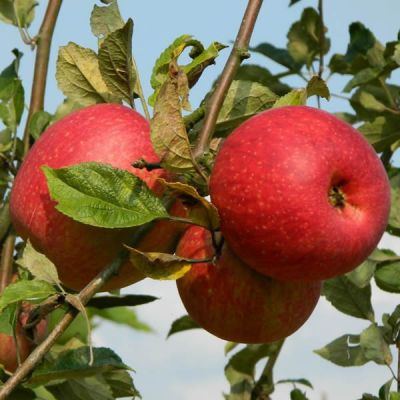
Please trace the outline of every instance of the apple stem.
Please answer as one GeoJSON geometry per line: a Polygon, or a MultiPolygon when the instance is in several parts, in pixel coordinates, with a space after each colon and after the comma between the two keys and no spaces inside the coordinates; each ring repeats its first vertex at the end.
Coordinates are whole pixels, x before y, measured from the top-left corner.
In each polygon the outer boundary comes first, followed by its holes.
{"type": "Polygon", "coordinates": [[[201,157],[207,150],[216,124],[218,116],[227,92],[236,74],[238,68],[243,59],[248,57],[248,49],[249,43],[255,24],[257,18],[262,5],[263,0],[249,0],[233,47],[214,91],[206,105],[206,114],[198,139],[196,146],[193,152],[195,158],[201,157]]]}
{"type": "Polygon", "coordinates": [[[151,171],[156,169],[160,169],[162,168],[160,163],[151,163],[146,161],[146,160],[142,158],[138,160],[137,160],[132,163],[133,168],[146,169],[147,171],[151,171]]]}
{"type": "Polygon", "coordinates": [[[16,235],[12,232],[9,232],[4,242],[1,254],[0,269],[0,294],[10,282],[12,274],[13,266],[13,256],[15,243],[16,239],[16,235]]]}

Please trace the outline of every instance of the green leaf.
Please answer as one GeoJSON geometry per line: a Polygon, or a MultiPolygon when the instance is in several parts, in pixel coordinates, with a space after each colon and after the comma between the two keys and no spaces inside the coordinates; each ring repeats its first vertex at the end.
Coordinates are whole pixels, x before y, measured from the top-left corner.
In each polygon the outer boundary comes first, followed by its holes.
{"type": "Polygon", "coordinates": [[[290,0],[290,2],[289,6],[291,6],[299,2],[300,1],[302,0],[290,0]]]}
{"type": "MultiPolygon", "coordinates": [[[[63,345],[69,342],[72,338],[79,339],[81,342],[86,343],[88,335],[88,327],[85,319],[82,314],[78,314],[77,316],[69,326],[57,340],[57,343],[63,345]]],[[[48,329],[50,333],[59,322],[65,313],[65,308],[61,309],[57,309],[50,313],[47,319],[48,323],[48,329]]]]}
{"type": "Polygon", "coordinates": [[[296,385],[296,384],[300,384],[308,387],[312,389],[313,389],[313,386],[309,380],[302,378],[298,379],[285,379],[277,381],[276,384],[283,384],[290,383],[296,385]]]}
{"type": "Polygon", "coordinates": [[[193,87],[198,80],[205,69],[209,66],[215,64],[215,59],[219,56],[219,52],[224,49],[229,47],[218,42],[213,42],[209,47],[201,52],[194,58],[192,62],[182,67],[188,78],[189,87],[193,87]]]}
{"type": "Polygon", "coordinates": [[[215,131],[215,137],[223,137],[228,135],[234,129],[247,119],[256,114],[272,107],[278,97],[267,87],[255,82],[235,80],[232,83],[225,98],[217,119],[215,131]]]}
{"type": "Polygon", "coordinates": [[[5,288],[0,297],[0,311],[4,309],[7,306],[24,300],[31,301],[41,301],[45,299],[56,292],[55,287],[51,285],[47,282],[36,279],[32,280],[22,280],[12,283],[5,288]]]}
{"type": "Polygon", "coordinates": [[[400,227],[400,174],[400,170],[396,170],[390,178],[391,192],[391,206],[389,220],[389,226],[399,231],[400,227]]]}
{"type": "Polygon", "coordinates": [[[400,262],[393,262],[385,263],[377,267],[374,275],[377,286],[381,289],[388,292],[396,293],[400,293],[400,262]]]}
{"type": "Polygon", "coordinates": [[[360,22],[356,22],[349,25],[350,42],[348,46],[347,51],[345,55],[345,61],[352,62],[358,54],[366,55],[368,50],[370,50],[374,45],[376,40],[372,32],[368,29],[360,22]]]}
{"type": "Polygon", "coordinates": [[[363,330],[360,336],[360,345],[363,351],[365,359],[373,361],[378,364],[389,365],[392,363],[392,356],[389,345],[386,342],[382,333],[381,329],[375,324],[371,324],[369,327],[363,330]]]}
{"type": "Polygon", "coordinates": [[[34,391],[30,390],[32,389],[25,388],[20,385],[15,388],[12,393],[7,396],[7,400],[41,400],[43,399],[38,399],[34,391]]]}
{"type": "Polygon", "coordinates": [[[306,89],[307,93],[307,97],[310,97],[314,95],[322,97],[328,100],[330,99],[330,92],[326,82],[317,75],[315,75],[308,81],[306,89]]]}
{"type": "Polygon", "coordinates": [[[167,337],[167,338],[176,333],[180,332],[194,329],[201,328],[199,324],[192,319],[189,315],[184,315],[173,322],[168,332],[167,337]]]}
{"type": "Polygon", "coordinates": [[[19,72],[20,62],[23,55],[23,53],[18,50],[16,48],[11,51],[14,56],[14,59],[11,64],[4,69],[0,74],[0,78],[5,80],[7,79],[11,79],[18,78],[19,76],[19,72]]]}
{"type": "Polygon", "coordinates": [[[363,365],[369,361],[365,356],[363,350],[360,345],[360,335],[356,335],[346,334],[334,340],[324,347],[320,349],[314,351],[315,353],[337,365],[345,367],[352,366],[359,366],[363,365]]]}
{"type": "Polygon", "coordinates": [[[358,129],[375,149],[378,152],[382,152],[387,148],[400,139],[400,129],[399,127],[400,119],[391,119],[385,116],[378,116],[370,122],[366,122],[358,128],[358,129]]]}
{"type": "Polygon", "coordinates": [[[55,122],[74,111],[75,111],[83,107],[82,105],[68,98],[65,98],[63,102],[58,106],[54,115],[51,122],[55,122]]]}
{"type": "Polygon", "coordinates": [[[124,22],[121,16],[117,1],[115,0],[110,5],[105,7],[100,7],[95,4],[91,14],[90,20],[90,24],[92,32],[98,39],[100,44],[108,34],[120,29],[124,26],[124,22]]]}
{"type": "Polygon", "coordinates": [[[228,354],[238,346],[239,346],[239,343],[233,342],[228,342],[225,344],[224,351],[225,355],[227,355],[228,354]]]}
{"type": "Polygon", "coordinates": [[[358,318],[366,319],[372,322],[374,321],[374,313],[371,302],[371,289],[370,285],[360,288],[355,285],[345,276],[340,276],[335,278],[325,281],[323,285],[323,293],[328,301],[336,308],[340,311],[351,316],[358,318]]]}
{"type": "Polygon", "coordinates": [[[353,78],[347,83],[343,90],[343,91],[348,93],[349,92],[354,88],[370,82],[377,78],[378,78],[382,71],[380,68],[373,68],[370,67],[363,69],[355,74],[353,78]]]}
{"type": "Polygon", "coordinates": [[[139,320],[136,313],[132,310],[126,307],[114,307],[112,308],[101,309],[91,308],[89,310],[89,314],[92,316],[97,316],[102,318],[113,322],[117,324],[124,325],[128,326],[136,330],[147,332],[152,332],[153,330],[149,325],[139,320]]]}
{"type": "Polygon", "coordinates": [[[345,275],[353,284],[360,288],[366,287],[369,283],[374,274],[377,264],[381,262],[390,260],[395,254],[391,251],[385,250],[375,249],[371,255],[361,264],[356,268],[345,275]]]}
{"type": "Polygon", "coordinates": [[[232,356],[229,361],[227,365],[233,367],[237,371],[244,374],[254,377],[255,371],[255,366],[260,360],[269,356],[276,345],[276,343],[271,344],[257,344],[247,345],[241,350],[232,356]]]}
{"type": "Polygon", "coordinates": [[[110,388],[111,388],[114,398],[133,396],[134,398],[139,397],[140,399],[140,395],[135,387],[132,379],[128,372],[123,370],[116,370],[105,373],[102,375],[104,379],[107,383],[110,388]]]}
{"type": "Polygon", "coordinates": [[[52,169],[48,167],[42,168],[46,176],[51,197],[58,202],[56,209],[79,222],[95,226],[109,228],[120,228],[138,226],[159,218],[168,217],[168,214],[162,203],[139,178],[125,170],[117,169],[105,164],[89,162],[58,169],[52,169]]]}
{"type": "Polygon", "coordinates": [[[289,92],[291,88],[287,84],[283,83],[267,69],[255,64],[245,64],[240,66],[235,76],[235,80],[240,81],[248,81],[255,82],[265,87],[267,87],[274,93],[279,96],[283,96],[289,92]]]}
{"type": "Polygon", "coordinates": [[[192,260],[174,255],[173,254],[153,252],[142,252],[136,249],[125,246],[128,248],[130,255],[130,260],[137,270],[138,270],[146,276],[153,279],[160,280],[177,280],[186,274],[190,269],[192,260]]]}
{"type": "Polygon", "coordinates": [[[255,47],[249,49],[250,50],[261,54],[269,58],[279,64],[284,66],[290,70],[295,72],[299,71],[304,64],[304,62],[296,62],[288,50],[275,47],[274,45],[267,43],[263,43],[255,47]]]}
{"type": "Polygon", "coordinates": [[[195,53],[197,55],[204,51],[204,46],[190,35],[183,35],[174,40],[174,42],[164,50],[156,61],[153,68],[150,83],[155,92],[150,97],[148,102],[152,106],[154,106],[159,90],[168,79],[169,75],[170,63],[178,58],[181,53],[188,47],[192,46],[195,53]]]}
{"type": "Polygon", "coordinates": [[[13,336],[14,332],[15,323],[16,323],[18,307],[17,308],[18,303],[13,303],[8,306],[5,307],[0,313],[0,332],[9,336],[13,336]]]}
{"type": "Polygon", "coordinates": [[[176,66],[172,68],[167,80],[163,84],[160,90],[154,105],[154,115],[151,121],[151,139],[155,150],[161,160],[161,165],[165,168],[174,172],[182,172],[194,170],[190,145],[181,111],[184,106],[186,96],[188,88],[184,78],[185,74],[181,69],[176,66]],[[182,85],[185,93],[182,99],[182,85]]]}
{"type": "Polygon", "coordinates": [[[63,91],[64,95],[83,105],[89,105],[97,103],[112,102],[113,99],[105,82],[104,81],[100,72],[98,60],[96,53],[90,49],[82,47],[72,42],[67,45],[60,48],[58,54],[56,76],[59,88],[63,91]]]}
{"type": "Polygon", "coordinates": [[[61,383],[47,386],[47,390],[58,400],[115,400],[111,389],[100,375],[91,377],[80,379],[70,379],[61,383]]]}
{"type": "Polygon", "coordinates": [[[30,124],[30,134],[36,141],[40,136],[50,124],[53,116],[49,113],[45,111],[38,111],[33,114],[30,124]]]}
{"type": "Polygon", "coordinates": [[[147,295],[125,295],[123,296],[97,296],[93,298],[87,303],[87,307],[93,307],[99,309],[104,309],[116,307],[127,306],[136,306],[140,305],[147,304],[159,299],[153,296],[147,295]]]}
{"type": "MultiPolygon", "coordinates": [[[[319,39],[320,35],[320,30],[325,28],[321,26],[319,14],[314,8],[305,8],[299,21],[295,22],[291,27],[288,33],[288,50],[291,56],[296,61],[294,62],[306,64],[309,68],[320,51],[319,39]]],[[[324,49],[324,53],[328,52],[330,45],[329,39],[325,38],[324,49]]]]}
{"type": "Polygon", "coordinates": [[[132,59],[132,43],[133,21],[129,19],[125,26],[111,33],[105,38],[100,47],[98,56],[99,60],[99,67],[102,77],[111,93],[117,97],[123,99],[129,104],[133,103],[134,90],[136,82],[136,73],[132,59]]]}
{"type": "Polygon", "coordinates": [[[40,384],[60,379],[72,379],[88,377],[109,371],[129,369],[111,349],[105,348],[93,348],[94,354],[94,361],[92,365],[89,365],[89,346],[85,346],[62,352],[53,360],[46,360],[37,367],[33,373],[30,383],[35,384],[40,384]]]}
{"type": "Polygon", "coordinates": [[[276,350],[276,346],[280,346],[280,343],[276,342],[277,343],[266,344],[248,345],[231,357],[225,368],[225,374],[230,384],[231,392],[226,398],[230,400],[250,400],[255,381],[255,367],[258,362],[264,358],[268,357],[272,352],[276,350]]]}
{"type": "Polygon", "coordinates": [[[272,108],[283,107],[281,106],[298,105],[305,105],[306,103],[307,97],[307,93],[306,89],[294,89],[287,94],[281,97],[274,103],[272,108]]]}
{"type": "Polygon", "coordinates": [[[308,400],[308,399],[304,393],[299,389],[295,388],[290,393],[290,399],[293,400],[308,400]]]}
{"type": "Polygon", "coordinates": [[[2,0],[0,3],[0,18],[3,22],[24,28],[28,28],[34,18],[35,11],[34,9],[38,3],[34,0],[2,0]]]}
{"type": "Polygon", "coordinates": [[[43,254],[36,251],[32,245],[28,239],[21,258],[16,262],[21,266],[26,269],[36,278],[42,281],[48,282],[52,285],[60,286],[61,285],[55,265],[43,254]]]}
{"type": "Polygon", "coordinates": [[[390,397],[390,389],[393,382],[393,378],[390,379],[390,380],[383,385],[381,387],[379,390],[379,399],[382,400],[390,400],[389,395],[390,397]]]}

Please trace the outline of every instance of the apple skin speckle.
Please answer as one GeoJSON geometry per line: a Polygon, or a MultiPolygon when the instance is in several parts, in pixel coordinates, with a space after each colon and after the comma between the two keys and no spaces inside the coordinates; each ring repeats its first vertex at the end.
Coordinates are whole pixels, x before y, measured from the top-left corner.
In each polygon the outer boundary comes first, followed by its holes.
{"type": "Polygon", "coordinates": [[[375,248],[386,228],[390,207],[390,189],[387,175],[375,151],[357,130],[329,113],[307,106],[289,106],[269,110],[249,119],[235,130],[226,140],[217,156],[210,180],[211,200],[220,213],[222,233],[235,253],[245,262],[261,273],[283,280],[315,280],[327,279],[347,272],[358,266],[375,248]],[[342,208],[333,206],[329,198],[330,189],[338,183],[346,201],[342,208]]]}

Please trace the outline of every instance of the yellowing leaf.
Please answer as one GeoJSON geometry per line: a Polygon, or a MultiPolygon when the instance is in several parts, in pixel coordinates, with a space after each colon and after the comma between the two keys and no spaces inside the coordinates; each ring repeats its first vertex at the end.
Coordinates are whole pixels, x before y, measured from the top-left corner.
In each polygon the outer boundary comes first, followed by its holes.
{"type": "Polygon", "coordinates": [[[305,105],[306,103],[307,97],[307,93],[306,89],[302,88],[300,89],[295,89],[291,91],[287,94],[279,98],[274,104],[272,108],[283,107],[281,106],[298,105],[305,105]]]}
{"type": "Polygon", "coordinates": [[[127,247],[130,253],[130,260],[135,267],[146,276],[158,280],[175,280],[180,278],[190,270],[191,266],[191,260],[173,255],[164,253],[151,252],[145,253],[133,248],[127,247]]]}
{"type": "Polygon", "coordinates": [[[330,99],[330,92],[328,87],[327,86],[326,82],[317,75],[314,75],[307,84],[306,90],[307,92],[307,97],[312,97],[310,96],[316,95],[324,98],[328,100],[330,99]]]}
{"type": "Polygon", "coordinates": [[[188,108],[187,95],[188,91],[187,80],[182,69],[177,66],[176,63],[172,63],[167,80],[163,84],[157,97],[154,107],[154,115],[151,121],[151,137],[154,148],[161,160],[161,165],[165,168],[174,172],[180,172],[189,171],[194,169],[190,145],[181,111],[182,108],[188,108]]]}
{"type": "Polygon", "coordinates": [[[58,55],[56,76],[58,85],[65,95],[83,105],[89,105],[97,103],[112,102],[112,97],[109,92],[107,86],[102,77],[99,68],[97,56],[93,50],[82,47],[70,41],[69,44],[60,48],[58,55]]]}
{"type": "Polygon", "coordinates": [[[184,201],[187,199],[191,204],[189,208],[189,219],[193,221],[193,223],[200,225],[213,230],[219,228],[219,219],[218,212],[214,205],[201,196],[194,187],[180,182],[168,182],[163,179],[159,179],[160,182],[176,196],[184,201]]]}

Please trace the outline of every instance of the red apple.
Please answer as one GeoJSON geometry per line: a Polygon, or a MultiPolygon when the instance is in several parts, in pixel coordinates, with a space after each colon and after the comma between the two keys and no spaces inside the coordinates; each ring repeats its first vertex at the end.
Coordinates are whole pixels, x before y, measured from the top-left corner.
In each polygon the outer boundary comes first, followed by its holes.
{"type": "Polygon", "coordinates": [[[305,106],[288,106],[267,111],[249,119],[236,129],[226,140],[217,156],[210,182],[210,192],[212,201],[219,211],[221,222],[221,231],[235,253],[245,262],[261,273],[280,279],[322,280],[350,271],[362,262],[373,250],[379,241],[387,224],[390,205],[390,190],[387,175],[376,153],[358,131],[329,113],[305,106]]]}
{"type": "MultiPolygon", "coordinates": [[[[226,340],[245,343],[268,343],[287,337],[301,327],[309,317],[318,302],[321,284],[317,281],[305,282],[287,282],[274,280],[256,272],[245,264],[233,254],[225,243],[221,255],[214,264],[210,263],[194,264],[188,273],[177,281],[177,285],[181,299],[190,316],[205,329],[216,336],[226,340]]],[[[202,227],[191,227],[186,231],[177,248],[177,254],[181,256],[196,259],[210,258],[214,253],[210,233],[202,227]]]]}
{"type": "MultiPolygon", "coordinates": [[[[81,109],[61,119],[45,131],[30,151],[19,170],[12,189],[10,203],[11,216],[16,231],[25,239],[29,238],[34,246],[43,253],[56,265],[62,282],[71,289],[80,290],[98,273],[115,258],[121,248],[121,244],[130,238],[135,229],[105,229],[82,224],[62,214],[55,209],[55,202],[50,198],[45,177],[40,167],[46,165],[53,168],[59,168],[83,162],[93,161],[105,163],[129,171],[144,180],[153,191],[160,193],[160,186],[155,180],[160,177],[167,178],[169,174],[163,169],[149,171],[131,167],[132,162],[143,157],[149,162],[158,162],[159,160],[152,147],[148,122],[138,113],[124,106],[113,104],[100,104],[81,109]]],[[[154,244],[152,251],[168,251],[175,242],[177,231],[182,230],[182,226],[164,221],[159,221],[153,230],[140,240],[139,249],[154,244]],[[154,236],[159,239],[155,244],[154,236]]],[[[140,280],[144,277],[128,262],[122,269],[119,275],[114,277],[103,290],[116,289],[140,280]]]]}
{"type": "Polygon", "coordinates": [[[41,320],[36,326],[34,330],[34,339],[30,338],[28,334],[24,329],[27,320],[29,315],[29,311],[33,308],[30,304],[24,302],[16,327],[16,343],[15,344],[14,338],[3,333],[0,333],[0,364],[2,364],[7,371],[14,372],[18,366],[18,362],[16,346],[17,343],[20,360],[22,362],[26,359],[37,344],[44,340],[47,335],[47,320],[41,320]]]}

